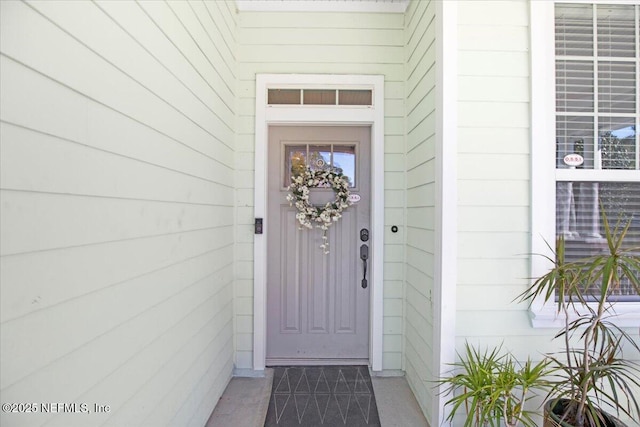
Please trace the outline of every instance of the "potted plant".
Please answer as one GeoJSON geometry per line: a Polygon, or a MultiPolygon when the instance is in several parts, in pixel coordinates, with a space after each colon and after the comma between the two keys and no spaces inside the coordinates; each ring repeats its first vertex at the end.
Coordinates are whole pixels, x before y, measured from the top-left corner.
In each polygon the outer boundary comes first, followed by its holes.
{"type": "Polygon", "coordinates": [[[555,337],[562,340],[562,351],[548,356],[556,371],[545,408],[545,426],[603,427],[625,425],[605,411],[613,410],[617,416],[622,413],[633,419],[640,414],[636,393],[640,386],[639,365],[623,358],[623,346],[628,345],[638,350],[638,345],[631,336],[612,322],[615,316],[614,303],[610,297],[624,280],[640,293],[639,271],[640,267],[639,248],[626,247],[624,243],[629,231],[630,222],[623,227],[619,221],[612,229],[605,214],[602,215],[607,249],[600,253],[577,260],[570,261],[565,258],[565,240],[561,236],[557,241],[554,256],[548,258],[553,265],[546,274],[540,277],[520,296],[520,300],[531,303],[538,298],[556,305],[558,316],[563,319],[563,326],[555,337]]]}
{"type": "Polygon", "coordinates": [[[536,426],[529,411],[525,410],[525,402],[535,395],[535,390],[548,390],[549,384],[545,378],[548,373],[549,360],[534,363],[530,360],[520,366],[510,353],[500,354],[501,346],[482,352],[466,343],[464,357],[459,356],[461,361],[453,364],[454,368],[450,376],[440,379],[439,383],[446,386],[444,392],[453,396],[445,403],[452,406],[447,419],[452,421],[459,409],[464,408],[466,413],[464,427],[473,427],[484,426],[499,427],[536,426]]]}

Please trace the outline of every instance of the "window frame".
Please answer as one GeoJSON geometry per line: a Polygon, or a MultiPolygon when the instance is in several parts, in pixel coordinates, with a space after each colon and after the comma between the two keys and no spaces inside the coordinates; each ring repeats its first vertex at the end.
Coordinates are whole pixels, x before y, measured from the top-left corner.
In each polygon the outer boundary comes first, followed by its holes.
{"type": "MultiPolygon", "coordinates": [[[[556,169],[556,149],[555,144],[547,142],[556,140],[555,35],[555,3],[572,3],[589,5],[598,4],[627,4],[637,5],[638,1],[578,0],[554,0],[552,1],[530,1],[530,41],[531,127],[531,246],[532,252],[530,268],[532,278],[539,277],[550,269],[550,261],[543,256],[553,255],[548,245],[554,243],[556,238],[556,182],[569,180],[620,181],[640,182],[640,171],[624,170],[580,170],[556,169]]],[[[529,312],[531,323],[534,328],[558,327],[564,325],[564,316],[557,313],[555,304],[551,302],[545,304],[541,297],[532,302],[529,312]]],[[[617,315],[614,323],[621,327],[640,327],[640,302],[616,302],[614,308],[617,315]]],[[[640,81],[636,85],[636,102],[640,104],[640,81]]],[[[636,67],[640,67],[640,55],[636,55],[636,67]]]]}

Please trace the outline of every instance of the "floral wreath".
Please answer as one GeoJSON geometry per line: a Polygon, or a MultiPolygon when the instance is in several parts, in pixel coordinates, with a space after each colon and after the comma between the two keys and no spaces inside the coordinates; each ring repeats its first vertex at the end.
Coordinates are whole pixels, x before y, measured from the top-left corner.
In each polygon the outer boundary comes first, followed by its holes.
{"type": "Polygon", "coordinates": [[[329,253],[328,249],[329,245],[326,233],[329,227],[341,217],[342,211],[351,205],[348,178],[344,176],[341,169],[334,168],[314,170],[307,166],[298,176],[292,176],[288,191],[287,199],[291,206],[295,206],[298,211],[296,218],[302,227],[311,229],[315,227],[323,230],[323,242],[320,246],[325,254],[329,253]],[[314,206],[309,201],[309,188],[332,188],[336,194],[335,200],[327,203],[323,206],[314,206]]]}

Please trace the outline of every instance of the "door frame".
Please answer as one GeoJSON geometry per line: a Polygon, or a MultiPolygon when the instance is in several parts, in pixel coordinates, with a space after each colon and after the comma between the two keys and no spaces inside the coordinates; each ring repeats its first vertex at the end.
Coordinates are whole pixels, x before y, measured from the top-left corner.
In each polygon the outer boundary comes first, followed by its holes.
{"type": "Polygon", "coordinates": [[[382,371],[383,335],[383,287],[384,203],[384,173],[374,173],[384,170],[384,75],[328,75],[306,74],[256,74],[256,81],[254,214],[255,218],[262,218],[264,223],[263,234],[254,234],[253,370],[265,370],[267,329],[266,324],[267,302],[266,296],[267,258],[267,241],[269,233],[269,220],[267,216],[268,126],[273,125],[371,125],[371,284],[369,330],[369,364],[373,371],[382,371]],[[267,92],[269,88],[322,89],[369,89],[373,91],[372,106],[315,106],[267,105],[267,92]]]}

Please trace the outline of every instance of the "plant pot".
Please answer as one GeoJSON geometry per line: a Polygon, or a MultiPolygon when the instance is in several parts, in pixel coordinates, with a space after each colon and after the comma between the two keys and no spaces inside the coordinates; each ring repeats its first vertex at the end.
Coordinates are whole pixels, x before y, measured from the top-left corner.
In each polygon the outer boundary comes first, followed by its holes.
{"type": "MultiPolygon", "coordinates": [[[[543,427],[575,427],[574,425],[560,420],[563,409],[568,404],[569,400],[567,399],[552,399],[545,402],[544,409],[544,420],[543,427]],[[551,405],[555,403],[553,410],[551,405]]],[[[602,427],[628,427],[627,425],[615,417],[604,412],[601,412],[606,420],[606,424],[602,427]]]]}

